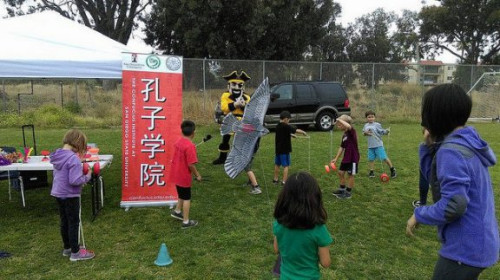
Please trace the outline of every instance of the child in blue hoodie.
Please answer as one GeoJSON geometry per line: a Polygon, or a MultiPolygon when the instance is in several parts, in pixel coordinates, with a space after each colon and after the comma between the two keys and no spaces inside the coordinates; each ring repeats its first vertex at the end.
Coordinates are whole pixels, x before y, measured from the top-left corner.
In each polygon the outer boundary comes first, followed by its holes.
{"type": "Polygon", "coordinates": [[[91,176],[91,171],[84,175],[82,165],[80,158],[86,153],[87,141],[86,136],[79,130],[74,129],[67,132],[63,139],[63,147],[57,150],[50,155],[50,161],[54,168],[51,195],[55,197],[59,207],[60,219],[60,231],[64,245],[62,255],[67,257],[69,256],[71,261],[75,261],[91,259],[96,255],[93,252],[85,249],[80,249],[78,237],[80,221],[80,199],[82,186],[90,180],[91,176]]]}
{"type": "Polygon", "coordinates": [[[422,173],[431,186],[434,204],[414,209],[414,213],[407,223],[406,233],[412,237],[415,227],[419,224],[435,225],[438,229],[438,236],[442,244],[432,279],[451,279],[455,280],[476,279],[483,270],[496,264],[499,259],[500,244],[498,226],[496,217],[492,184],[488,168],[496,164],[496,157],[486,142],[480,138],[475,129],[465,126],[472,107],[472,101],[462,88],[453,84],[444,84],[427,91],[423,98],[421,115],[425,143],[419,147],[420,165],[422,173]]]}

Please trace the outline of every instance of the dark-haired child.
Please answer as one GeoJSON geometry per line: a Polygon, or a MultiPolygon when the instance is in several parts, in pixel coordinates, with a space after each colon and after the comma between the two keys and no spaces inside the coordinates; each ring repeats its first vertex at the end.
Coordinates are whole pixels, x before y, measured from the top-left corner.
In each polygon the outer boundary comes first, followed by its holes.
{"type": "Polygon", "coordinates": [[[488,169],[496,163],[496,157],[487,143],[482,139],[474,128],[465,126],[472,110],[472,100],[460,86],[453,84],[444,84],[432,88],[424,94],[421,113],[424,130],[424,144],[420,145],[419,155],[421,171],[432,187],[434,204],[415,208],[414,213],[407,222],[406,233],[411,236],[418,224],[436,225],[438,229],[438,235],[441,241],[441,247],[432,279],[451,280],[477,279],[483,270],[496,264],[499,259],[500,240],[495,210],[493,187],[488,169]]]}
{"type": "Polygon", "coordinates": [[[306,132],[300,129],[297,129],[289,124],[291,116],[290,112],[286,111],[282,111],[280,114],[280,123],[276,126],[275,139],[275,161],[274,176],[273,183],[278,184],[279,178],[280,167],[283,166],[283,171],[282,184],[285,184],[288,175],[289,167],[291,163],[291,158],[290,154],[292,151],[292,147],[291,140],[292,134],[300,133],[307,136],[306,132]]]}
{"type": "Polygon", "coordinates": [[[396,178],[396,171],[391,161],[388,157],[384,148],[384,145],[382,140],[382,136],[390,134],[390,128],[384,129],[381,124],[375,121],[376,116],[374,111],[369,110],[365,114],[367,121],[363,128],[363,135],[367,136],[368,146],[368,158],[370,170],[369,173],[369,177],[371,178],[375,177],[374,170],[374,163],[377,158],[385,162],[388,166],[390,168],[391,178],[396,178]]]}
{"type": "Polygon", "coordinates": [[[274,213],[273,231],[274,237],[274,250],[281,255],[280,274],[281,279],[320,279],[320,274],[318,263],[323,267],[329,267],[331,263],[329,245],[334,241],[325,225],[327,218],[327,214],[323,204],[321,191],[317,182],[311,175],[305,172],[297,172],[289,177],[279,195],[275,206],[274,213]]]}
{"type": "Polygon", "coordinates": [[[330,163],[336,163],[340,156],[343,155],[342,161],[338,169],[337,174],[340,181],[340,185],[339,189],[333,192],[333,195],[341,199],[351,199],[351,192],[354,187],[354,175],[356,175],[358,171],[358,164],[360,156],[359,154],[357,136],[356,132],[352,125],[352,118],[347,115],[340,115],[334,124],[341,130],[344,132],[341,140],[341,144],[335,157],[330,163]]]}
{"type": "Polygon", "coordinates": [[[73,129],[67,132],[63,139],[63,147],[53,152],[50,156],[50,163],[54,166],[53,177],[53,182],[51,192],[51,196],[55,197],[59,207],[60,223],[60,231],[64,246],[62,253],[63,256],[70,257],[70,261],[76,261],[92,259],[96,255],[92,251],[80,248],[79,239],[79,234],[81,203],[81,192],[83,185],[89,181],[91,177],[91,172],[83,174],[81,159],[86,152],[87,146],[87,139],[84,133],[79,130],[73,129]]]}
{"type": "Polygon", "coordinates": [[[189,216],[191,196],[191,192],[192,176],[195,175],[197,182],[202,180],[201,176],[197,170],[195,165],[198,161],[197,156],[196,147],[192,140],[195,134],[195,123],[189,120],[184,120],[181,125],[182,134],[183,136],[176,141],[174,145],[174,153],[172,159],[171,174],[170,178],[176,186],[178,197],[178,202],[175,209],[171,213],[172,217],[183,221],[182,225],[182,229],[189,228],[198,225],[198,222],[194,220],[190,220],[189,216]]]}

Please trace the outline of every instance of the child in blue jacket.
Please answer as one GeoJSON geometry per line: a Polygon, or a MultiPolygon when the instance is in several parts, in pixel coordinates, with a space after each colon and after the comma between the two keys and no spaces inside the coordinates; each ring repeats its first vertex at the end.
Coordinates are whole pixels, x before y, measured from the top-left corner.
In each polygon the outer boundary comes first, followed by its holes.
{"type": "Polygon", "coordinates": [[[422,106],[422,122],[425,144],[420,145],[420,166],[423,174],[430,184],[434,201],[433,205],[415,208],[414,213],[407,223],[406,233],[411,236],[418,224],[436,225],[438,229],[438,236],[442,244],[432,279],[451,279],[455,280],[476,279],[485,268],[493,266],[498,262],[500,245],[498,226],[496,217],[492,184],[488,168],[496,164],[496,157],[486,142],[480,138],[475,129],[465,126],[472,107],[472,101],[462,88],[453,84],[445,84],[433,88],[424,94],[422,106]]]}

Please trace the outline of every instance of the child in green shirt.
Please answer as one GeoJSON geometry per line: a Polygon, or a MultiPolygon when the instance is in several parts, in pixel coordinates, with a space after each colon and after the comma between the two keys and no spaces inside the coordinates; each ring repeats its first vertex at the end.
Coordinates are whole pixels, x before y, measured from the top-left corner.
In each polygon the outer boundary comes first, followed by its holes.
{"type": "Polygon", "coordinates": [[[281,258],[280,273],[280,279],[319,279],[320,275],[318,263],[323,267],[328,267],[331,263],[329,247],[333,240],[325,225],[327,217],[322,200],[322,193],[316,180],[309,174],[305,172],[299,172],[289,176],[279,196],[275,206],[274,215],[275,220],[273,223],[274,245],[275,252],[280,254],[281,258]]]}

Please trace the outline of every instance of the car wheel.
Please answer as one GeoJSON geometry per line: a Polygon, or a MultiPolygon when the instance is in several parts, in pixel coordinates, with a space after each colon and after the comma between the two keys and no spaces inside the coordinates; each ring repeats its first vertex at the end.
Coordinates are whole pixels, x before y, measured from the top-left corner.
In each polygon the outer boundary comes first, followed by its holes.
{"type": "Polygon", "coordinates": [[[330,112],[322,112],[317,116],[316,120],[315,125],[318,130],[323,131],[328,131],[332,129],[332,122],[334,119],[334,114],[330,112]]]}

